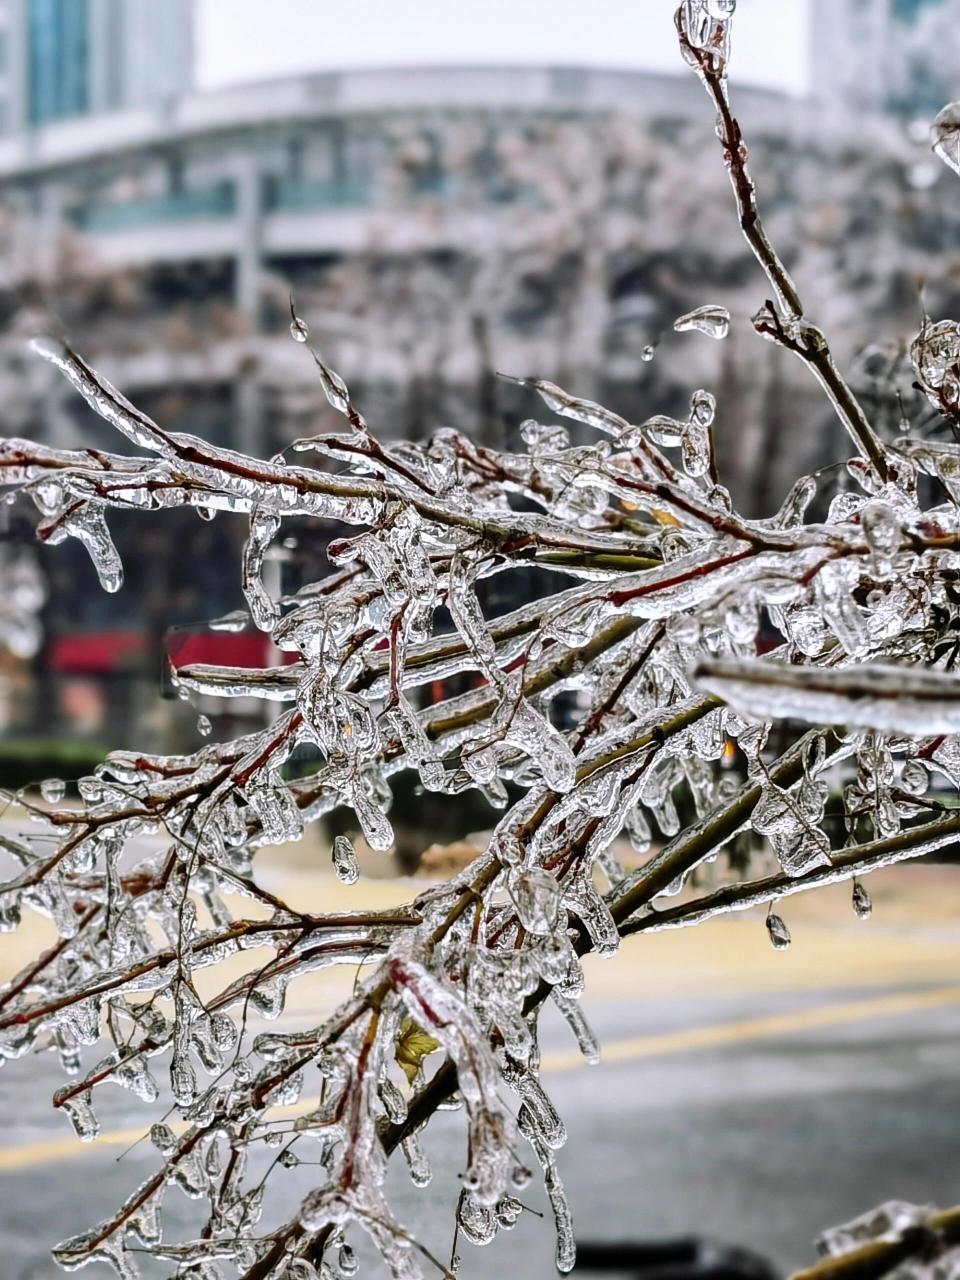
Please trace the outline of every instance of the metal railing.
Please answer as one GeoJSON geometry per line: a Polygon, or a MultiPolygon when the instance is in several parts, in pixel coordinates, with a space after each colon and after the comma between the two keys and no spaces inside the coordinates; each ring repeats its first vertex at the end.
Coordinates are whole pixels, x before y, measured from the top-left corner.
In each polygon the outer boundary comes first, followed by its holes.
{"type": "Polygon", "coordinates": [[[164,195],[124,201],[93,203],[74,208],[67,213],[71,222],[81,230],[91,232],[131,230],[171,222],[231,217],[236,211],[236,193],[233,184],[225,183],[210,188],[190,190],[164,195]]]}
{"type": "Polygon", "coordinates": [[[367,207],[372,203],[373,194],[372,183],[367,179],[290,179],[270,178],[264,181],[263,196],[264,211],[286,212],[309,211],[328,208],[367,207]]]}

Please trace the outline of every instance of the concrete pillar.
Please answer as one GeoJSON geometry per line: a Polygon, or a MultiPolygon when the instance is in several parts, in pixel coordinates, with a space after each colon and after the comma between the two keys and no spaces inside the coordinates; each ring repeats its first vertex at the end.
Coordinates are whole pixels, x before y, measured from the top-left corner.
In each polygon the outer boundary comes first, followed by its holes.
{"type": "Polygon", "coordinates": [[[248,320],[251,332],[257,332],[259,328],[260,277],[261,265],[261,186],[258,162],[255,150],[238,157],[234,172],[237,218],[237,243],[235,297],[235,304],[248,320]]]}

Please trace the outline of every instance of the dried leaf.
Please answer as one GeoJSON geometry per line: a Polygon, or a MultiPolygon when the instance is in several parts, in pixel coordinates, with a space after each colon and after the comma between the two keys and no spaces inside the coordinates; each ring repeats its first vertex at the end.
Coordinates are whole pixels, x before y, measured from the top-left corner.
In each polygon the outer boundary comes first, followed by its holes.
{"type": "Polygon", "coordinates": [[[406,1017],[402,1024],[395,1048],[395,1059],[406,1075],[408,1082],[412,1084],[420,1069],[423,1059],[441,1047],[440,1042],[420,1027],[412,1017],[406,1017]]]}

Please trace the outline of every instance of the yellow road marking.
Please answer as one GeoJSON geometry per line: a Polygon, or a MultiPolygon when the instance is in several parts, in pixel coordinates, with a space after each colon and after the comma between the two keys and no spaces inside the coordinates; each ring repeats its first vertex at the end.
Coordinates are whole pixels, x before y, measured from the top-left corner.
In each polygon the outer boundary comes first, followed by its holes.
{"type": "MultiPolygon", "coordinates": [[[[618,1040],[603,1044],[601,1050],[602,1063],[619,1062],[741,1042],[875,1017],[893,1016],[960,1001],[960,985],[921,992],[867,998],[790,1012],[618,1040]]],[[[584,1059],[577,1050],[542,1055],[541,1069],[545,1072],[569,1071],[584,1065],[584,1059]]]]}
{"type": "MultiPolygon", "coordinates": [[[[738,1043],[856,1021],[900,1015],[960,1002],[960,985],[926,991],[869,997],[796,1011],[610,1041],[602,1046],[602,1063],[622,1062],[738,1043]]],[[[143,1127],[105,1131],[91,1144],[83,1144],[72,1135],[0,1149],[0,1173],[76,1158],[96,1147],[128,1147],[145,1138],[143,1127]]],[[[544,1054],[540,1070],[550,1074],[575,1070],[587,1065],[578,1051],[571,1050],[544,1054]]],[[[273,1108],[269,1114],[273,1120],[293,1119],[313,1109],[315,1102],[273,1108]]],[[[187,1124],[171,1124],[175,1132],[185,1132],[187,1124]]]]}

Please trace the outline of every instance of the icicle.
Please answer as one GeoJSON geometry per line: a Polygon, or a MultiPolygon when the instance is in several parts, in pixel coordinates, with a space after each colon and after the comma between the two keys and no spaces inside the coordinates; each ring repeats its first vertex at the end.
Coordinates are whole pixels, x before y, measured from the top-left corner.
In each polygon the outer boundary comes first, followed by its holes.
{"type": "Polygon", "coordinates": [[[55,522],[39,526],[38,535],[51,545],[57,545],[70,536],[76,537],[89,554],[102,588],[109,593],[117,593],[123,584],[123,571],[122,564],[109,532],[102,507],[90,501],[80,501],[76,507],[58,518],[55,522]]]}
{"type": "Polygon", "coordinates": [[[555,1264],[559,1273],[566,1274],[573,1270],[576,1260],[576,1246],[572,1218],[563,1183],[557,1170],[555,1160],[549,1159],[544,1170],[545,1180],[545,1187],[554,1217],[556,1235],[555,1264]]]}
{"type": "Polygon", "coordinates": [[[242,588],[254,623],[260,630],[271,632],[279,618],[279,607],[266,590],[260,577],[264,555],[281,525],[281,518],[273,512],[260,507],[254,507],[250,514],[249,535],[244,547],[242,562],[242,588]]]}
{"type": "Polygon", "coordinates": [[[84,1142],[91,1142],[96,1138],[100,1130],[99,1122],[93,1110],[90,1090],[63,1101],[61,1105],[68,1115],[77,1136],[84,1142]]]}
{"type": "Polygon", "coordinates": [[[407,1163],[411,1180],[417,1188],[424,1188],[429,1185],[432,1178],[432,1173],[429,1162],[421,1146],[418,1135],[411,1134],[402,1140],[401,1145],[404,1157],[407,1163]]]}
{"type": "Polygon", "coordinates": [[[587,1063],[596,1066],[600,1061],[600,1047],[596,1036],[589,1025],[578,1001],[564,995],[558,988],[552,988],[551,997],[568,1024],[587,1063]]]}

